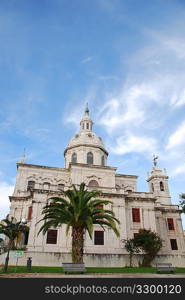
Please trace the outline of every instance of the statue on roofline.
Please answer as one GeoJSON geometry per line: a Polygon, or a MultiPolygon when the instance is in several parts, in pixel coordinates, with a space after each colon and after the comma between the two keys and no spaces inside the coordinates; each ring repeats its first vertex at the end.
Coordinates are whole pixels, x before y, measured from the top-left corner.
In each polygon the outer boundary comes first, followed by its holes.
{"type": "Polygon", "coordinates": [[[159,157],[154,154],[153,157],[153,162],[155,168],[157,165],[157,161],[159,157]]]}

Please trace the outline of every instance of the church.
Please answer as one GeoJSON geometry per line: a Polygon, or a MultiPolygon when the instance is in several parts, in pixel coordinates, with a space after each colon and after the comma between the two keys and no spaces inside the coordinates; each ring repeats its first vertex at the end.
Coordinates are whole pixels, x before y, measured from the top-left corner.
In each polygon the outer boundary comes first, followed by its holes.
{"type": "MultiPolygon", "coordinates": [[[[52,196],[63,196],[63,192],[71,187],[72,183],[78,187],[83,181],[89,190],[94,189],[102,190],[101,199],[108,200],[113,202],[105,207],[114,211],[116,217],[120,222],[119,226],[120,238],[116,237],[113,231],[109,229],[104,230],[98,225],[94,226],[93,240],[91,240],[88,235],[85,236],[84,261],[87,266],[118,267],[129,266],[129,261],[128,254],[123,246],[122,239],[133,238],[140,228],[149,229],[158,233],[163,240],[163,246],[155,260],[158,262],[171,262],[174,266],[185,267],[185,247],[181,217],[179,207],[172,204],[168,184],[168,177],[165,170],[160,169],[155,158],[152,169],[147,179],[149,192],[137,192],[137,180],[138,176],[126,174],[117,174],[116,167],[108,165],[108,152],[101,138],[94,133],[93,128],[93,122],[90,116],[88,105],[80,122],[79,132],[71,138],[64,152],[65,164],[64,168],[29,164],[23,160],[17,163],[17,170],[16,183],[13,195],[9,197],[11,202],[10,211],[10,216],[13,216],[18,221],[25,218],[29,227],[29,234],[26,235],[23,242],[26,248],[25,256],[18,262],[24,264],[27,257],[32,257],[33,265],[50,265],[57,266],[63,262],[67,262],[71,261],[71,235],[66,236],[64,224],[61,228],[51,228],[46,235],[38,234],[40,228],[42,223],[38,223],[42,217],[41,213],[43,208],[52,196]]],[[[134,264],[137,265],[142,260],[139,254],[135,256],[134,264]]]]}

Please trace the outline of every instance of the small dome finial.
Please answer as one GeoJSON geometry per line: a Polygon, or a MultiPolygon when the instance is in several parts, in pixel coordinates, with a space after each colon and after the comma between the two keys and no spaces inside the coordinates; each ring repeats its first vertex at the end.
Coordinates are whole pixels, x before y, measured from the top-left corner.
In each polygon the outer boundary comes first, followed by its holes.
{"type": "Polygon", "coordinates": [[[85,115],[89,115],[89,112],[88,103],[87,101],[85,111],[85,115]]]}

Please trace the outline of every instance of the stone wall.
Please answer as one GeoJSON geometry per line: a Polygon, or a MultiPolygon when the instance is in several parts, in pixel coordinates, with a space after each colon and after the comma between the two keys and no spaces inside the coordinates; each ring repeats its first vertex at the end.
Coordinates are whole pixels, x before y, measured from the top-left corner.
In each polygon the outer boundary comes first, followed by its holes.
{"type": "MultiPolygon", "coordinates": [[[[62,266],[62,262],[71,262],[71,255],[68,253],[38,252],[33,252],[29,251],[24,253],[22,257],[18,259],[18,265],[26,265],[28,257],[32,257],[32,266],[55,266],[59,267],[62,266]]],[[[129,255],[125,254],[84,254],[84,262],[87,267],[122,267],[129,266],[129,255]]],[[[157,263],[162,262],[166,262],[171,263],[175,267],[185,267],[185,255],[158,255],[153,262],[153,267],[157,263]]],[[[17,259],[15,256],[15,251],[10,251],[10,256],[9,265],[16,265],[17,259]]],[[[138,267],[138,262],[142,262],[142,255],[135,255],[133,259],[133,265],[138,267]]],[[[4,264],[6,253],[0,255],[0,265],[4,264]]]]}

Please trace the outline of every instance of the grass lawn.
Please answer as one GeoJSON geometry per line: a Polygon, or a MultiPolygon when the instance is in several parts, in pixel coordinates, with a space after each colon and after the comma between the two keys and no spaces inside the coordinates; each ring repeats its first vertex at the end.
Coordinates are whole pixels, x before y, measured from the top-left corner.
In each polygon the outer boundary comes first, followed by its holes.
{"type": "MultiPolygon", "coordinates": [[[[131,268],[127,267],[121,268],[106,268],[90,267],[86,267],[87,271],[86,273],[133,273],[156,273],[156,268],[152,268],[135,267],[131,268]]],[[[27,266],[16,266],[18,267],[13,266],[9,266],[8,269],[8,273],[64,273],[62,267],[57,267],[37,266],[33,266],[31,271],[28,271],[26,267],[27,266]]],[[[176,273],[185,273],[185,268],[176,268],[176,273]]],[[[1,275],[3,273],[2,270],[0,271],[1,275]]]]}

